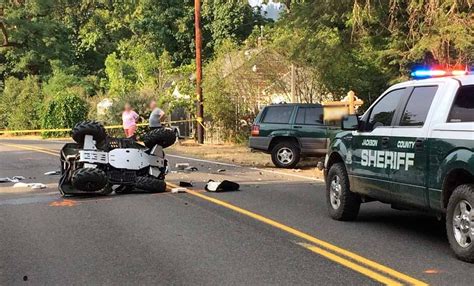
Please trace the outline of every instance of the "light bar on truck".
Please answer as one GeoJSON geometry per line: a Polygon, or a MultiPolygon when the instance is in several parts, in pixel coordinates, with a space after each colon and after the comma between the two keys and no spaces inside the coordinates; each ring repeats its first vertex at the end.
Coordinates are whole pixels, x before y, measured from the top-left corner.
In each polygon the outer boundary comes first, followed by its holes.
{"type": "Polygon", "coordinates": [[[411,73],[411,77],[415,79],[423,79],[436,77],[451,76],[459,76],[471,74],[468,69],[455,69],[451,70],[439,69],[429,69],[424,68],[415,70],[411,73]]]}

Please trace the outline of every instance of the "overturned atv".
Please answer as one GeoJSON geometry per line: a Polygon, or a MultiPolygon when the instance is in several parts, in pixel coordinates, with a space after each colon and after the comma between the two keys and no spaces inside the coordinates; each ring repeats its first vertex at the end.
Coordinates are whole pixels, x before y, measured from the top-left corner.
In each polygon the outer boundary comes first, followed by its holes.
{"type": "Polygon", "coordinates": [[[62,195],[99,194],[105,195],[113,192],[115,187],[116,193],[132,192],[135,188],[149,192],[162,192],[166,190],[165,176],[167,172],[168,165],[164,155],[163,149],[175,143],[176,136],[172,129],[164,128],[151,130],[143,136],[144,146],[131,139],[108,137],[104,128],[100,123],[87,121],[76,124],[72,131],[72,138],[77,143],[68,143],[62,148],[60,156],[61,164],[61,178],[59,184],[59,189],[62,195]]]}

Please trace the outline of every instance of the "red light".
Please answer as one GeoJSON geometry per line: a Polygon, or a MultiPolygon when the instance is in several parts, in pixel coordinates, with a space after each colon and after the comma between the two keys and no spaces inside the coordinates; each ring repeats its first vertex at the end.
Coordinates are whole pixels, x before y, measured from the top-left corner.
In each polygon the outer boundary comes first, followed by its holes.
{"type": "Polygon", "coordinates": [[[251,136],[259,136],[260,126],[258,125],[252,125],[251,136]]]}

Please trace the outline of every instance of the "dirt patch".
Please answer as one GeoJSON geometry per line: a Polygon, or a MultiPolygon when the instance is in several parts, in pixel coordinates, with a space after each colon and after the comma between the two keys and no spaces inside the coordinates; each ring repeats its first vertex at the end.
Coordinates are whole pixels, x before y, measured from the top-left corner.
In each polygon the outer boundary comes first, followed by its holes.
{"type": "Polygon", "coordinates": [[[268,154],[261,152],[252,152],[247,146],[232,144],[206,144],[202,145],[198,144],[193,141],[183,141],[172,146],[166,150],[171,154],[182,155],[186,156],[186,155],[198,158],[235,164],[245,166],[246,166],[277,170],[282,172],[315,178],[322,179],[323,175],[322,171],[318,170],[316,166],[319,161],[324,161],[324,158],[306,158],[300,162],[295,169],[283,169],[275,168],[271,160],[270,154],[268,154]]]}

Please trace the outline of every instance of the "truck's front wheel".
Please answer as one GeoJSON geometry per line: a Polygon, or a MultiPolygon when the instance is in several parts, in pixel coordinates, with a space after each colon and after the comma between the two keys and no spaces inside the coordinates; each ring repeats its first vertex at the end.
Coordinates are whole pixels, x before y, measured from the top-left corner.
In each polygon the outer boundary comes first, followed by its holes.
{"type": "Polygon", "coordinates": [[[457,257],[462,260],[468,262],[474,262],[474,184],[464,184],[466,185],[461,185],[456,188],[450,197],[447,209],[446,226],[448,239],[452,249],[457,257]]]}
{"type": "Polygon", "coordinates": [[[328,211],[332,219],[346,221],[356,219],[360,208],[361,201],[359,195],[350,191],[348,174],[343,163],[335,163],[329,169],[326,181],[326,194],[328,211]]]}

